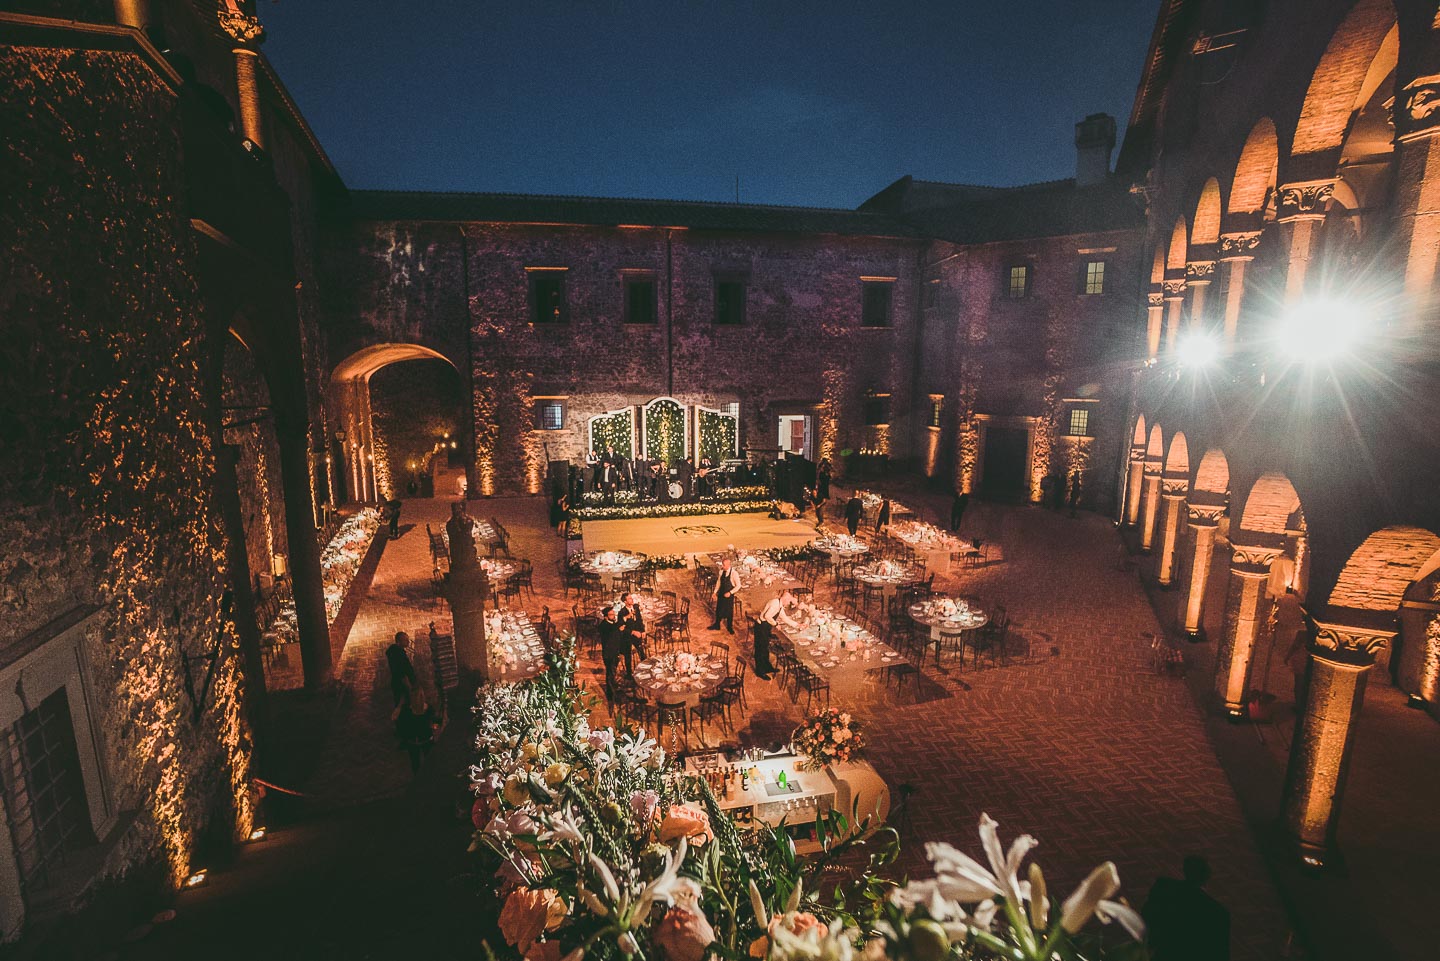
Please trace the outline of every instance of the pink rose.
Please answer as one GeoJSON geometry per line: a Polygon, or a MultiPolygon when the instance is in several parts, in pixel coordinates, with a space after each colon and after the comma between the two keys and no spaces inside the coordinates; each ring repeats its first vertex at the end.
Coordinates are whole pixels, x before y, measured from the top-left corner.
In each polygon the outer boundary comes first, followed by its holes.
{"type": "Polygon", "coordinates": [[[666,843],[684,836],[695,846],[701,846],[709,840],[711,833],[709,818],[705,811],[698,806],[686,804],[671,806],[659,828],[659,840],[666,843]]]}
{"type": "Polygon", "coordinates": [[[715,932],[701,909],[677,905],[671,908],[653,930],[652,942],[663,951],[666,961],[704,961],[708,946],[715,941],[715,932]]]}

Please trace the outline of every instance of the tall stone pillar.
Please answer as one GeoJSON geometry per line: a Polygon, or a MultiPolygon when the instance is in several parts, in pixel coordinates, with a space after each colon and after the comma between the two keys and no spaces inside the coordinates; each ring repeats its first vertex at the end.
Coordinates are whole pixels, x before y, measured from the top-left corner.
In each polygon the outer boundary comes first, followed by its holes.
{"type": "Polygon", "coordinates": [[[1395,220],[1398,245],[1405,255],[1404,271],[1408,329],[1413,337],[1436,323],[1434,286],[1440,258],[1440,180],[1440,111],[1435,110],[1435,103],[1440,94],[1440,74],[1417,77],[1405,85],[1395,106],[1396,140],[1395,220]]]}
{"type": "Polygon", "coordinates": [[[1336,181],[1332,178],[1287,184],[1279,187],[1278,219],[1287,239],[1288,257],[1284,303],[1294,304],[1303,298],[1310,261],[1314,254],[1318,231],[1325,217],[1326,206],[1332,195],[1336,181]]]}
{"type": "Polygon", "coordinates": [[[1143,489],[1143,475],[1145,464],[1145,447],[1131,447],[1127,471],[1125,519],[1127,526],[1135,527],[1140,517],[1143,489]]]}
{"type": "Polygon", "coordinates": [[[1147,294],[1146,360],[1155,361],[1159,354],[1162,335],[1164,312],[1164,297],[1163,290],[1157,286],[1147,294]]]}
{"type": "Polygon", "coordinates": [[[120,25],[143,30],[151,23],[150,5],[149,0],[114,0],[116,22],[120,25]]]}
{"type": "Polygon", "coordinates": [[[1221,235],[1220,268],[1225,297],[1223,324],[1224,349],[1227,353],[1233,351],[1237,342],[1239,318],[1243,303],[1246,271],[1247,264],[1254,259],[1254,252],[1259,243],[1261,234],[1259,230],[1229,232],[1221,235]]]}
{"type": "Polygon", "coordinates": [[[305,686],[307,690],[315,690],[328,682],[332,675],[332,658],[328,622],[325,609],[319,547],[314,524],[309,469],[309,439],[303,411],[296,411],[292,416],[283,405],[276,405],[276,435],[279,449],[290,568],[305,686]]]}
{"type": "Polygon", "coordinates": [[[473,536],[473,524],[462,503],[452,505],[452,516],[445,526],[449,542],[450,564],[444,595],[452,611],[453,631],[458,665],[460,669],[487,682],[492,674],[485,631],[485,605],[489,590],[488,577],[480,565],[473,536]]]}
{"type": "Polygon", "coordinates": [[[1186,286],[1184,275],[1183,271],[1168,271],[1163,284],[1163,297],[1166,307],[1165,338],[1165,353],[1173,354],[1177,345],[1181,326],[1186,286]]]}
{"type": "Polygon", "coordinates": [[[1207,589],[1219,519],[1224,513],[1224,506],[1192,503],[1187,505],[1190,552],[1189,577],[1183,583],[1179,606],[1185,632],[1193,641],[1203,637],[1203,619],[1207,589]]]}
{"type": "Polygon", "coordinates": [[[1314,867],[1322,867],[1335,849],[1336,834],[1356,720],[1362,706],[1365,687],[1376,654],[1390,643],[1396,632],[1393,616],[1385,612],[1327,609],[1315,618],[1315,636],[1310,646],[1306,677],[1306,694],[1291,747],[1282,804],[1282,821],[1286,832],[1295,843],[1304,862],[1314,867]]]}
{"type": "Polygon", "coordinates": [[[1271,561],[1281,553],[1278,547],[1234,544],[1222,641],[1217,653],[1215,690],[1222,702],[1224,711],[1232,719],[1242,718],[1245,714],[1251,664],[1261,625],[1265,619],[1266,582],[1271,561]]]}
{"type": "Polygon", "coordinates": [[[238,0],[224,0],[224,4],[218,12],[220,26],[233,41],[240,120],[244,136],[263,150],[266,141],[260,99],[258,72],[258,47],[264,38],[264,31],[259,19],[243,11],[238,0]]]}
{"type": "Polygon", "coordinates": [[[1157,569],[1157,580],[1161,587],[1172,587],[1174,582],[1176,548],[1179,538],[1180,522],[1188,489],[1188,480],[1181,478],[1162,478],[1162,508],[1160,522],[1160,551],[1157,569]]]}
{"type": "Polygon", "coordinates": [[[1153,546],[1160,504],[1161,478],[1161,466],[1159,461],[1146,461],[1143,478],[1143,498],[1141,518],[1141,547],[1143,552],[1149,553],[1153,546]]]}
{"type": "Polygon", "coordinates": [[[1207,294],[1215,275],[1216,263],[1214,259],[1190,261],[1186,266],[1186,285],[1190,298],[1190,307],[1189,330],[1203,330],[1206,326],[1206,308],[1207,294]]]}

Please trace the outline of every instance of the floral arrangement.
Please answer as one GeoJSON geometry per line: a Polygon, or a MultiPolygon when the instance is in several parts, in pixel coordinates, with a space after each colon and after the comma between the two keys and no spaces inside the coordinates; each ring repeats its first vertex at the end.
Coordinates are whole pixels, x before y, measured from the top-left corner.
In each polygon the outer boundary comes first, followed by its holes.
{"type": "Polygon", "coordinates": [[[677,504],[653,504],[640,506],[586,507],[576,512],[585,520],[603,520],[689,516],[717,514],[764,513],[772,510],[772,502],[768,500],[734,500],[730,501],[705,501],[677,504]]]}
{"type": "Polygon", "coordinates": [[[793,749],[804,758],[802,769],[819,770],[831,764],[859,760],[866,742],[860,723],[849,713],[833,708],[811,716],[792,733],[791,740],[793,749]]]}
{"type": "Polygon", "coordinates": [[[815,547],[826,552],[833,551],[843,553],[856,553],[868,551],[868,543],[846,534],[835,533],[827,535],[813,542],[815,547]]]}
{"type": "Polygon", "coordinates": [[[641,570],[656,571],[682,569],[687,566],[687,561],[684,555],[648,555],[641,565],[641,570]]]}
{"type": "Polygon", "coordinates": [[[643,411],[644,444],[647,456],[670,462],[682,459],[686,452],[686,423],[685,408],[675,401],[667,399],[657,399],[646,406],[643,411]]]}
{"type": "Polygon", "coordinates": [[[893,536],[915,547],[932,550],[958,550],[962,547],[959,539],[935,526],[922,521],[908,521],[900,524],[892,525],[890,531],[893,536]]]}
{"type": "Polygon", "coordinates": [[[688,652],[681,652],[674,655],[673,670],[676,675],[688,675],[694,673],[696,666],[696,660],[694,655],[688,652]]]}
{"type": "Polygon", "coordinates": [[[838,811],[827,811],[815,825],[821,852],[802,861],[786,834],[760,822],[743,830],[717,805],[706,781],[677,771],[659,745],[640,729],[593,725],[584,694],[576,691],[572,648],[528,682],[486,685],[475,699],[475,758],[469,770],[475,830],[470,849],[478,859],[482,923],[489,926],[479,955],[510,961],[626,961],[766,958],[770,961],[1005,958],[1017,961],[1107,957],[1107,946],[1082,932],[1093,918],[1117,922],[1138,939],[1141,929],[1136,913],[1115,898],[1120,884],[1112,863],[1100,866],[1063,904],[1051,900],[1036,864],[1020,875],[1035,839],[1023,835],[1004,851],[995,822],[981,815],[982,860],[944,844],[927,846],[936,876],[899,886],[882,875],[898,849],[894,832],[882,828],[869,840],[838,811]],[[818,897],[821,876],[832,875],[838,856],[869,847],[858,877],[838,882],[827,876],[825,898],[818,897]]]}
{"type": "MultiPolygon", "coordinates": [[[[381,524],[381,515],[379,509],[366,507],[347,518],[341,523],[336,533],[321,551],[321,569],[327,622],[334,623],[381,524]]],[[[298,616],[292,596],[286,598],[269,630],[281,645],[298,641],[298,616]]]]}
{"type": "Polygon", "coordinates": [[[800,517],[800,510],[796,505],[788,501],[777,500],[774,501],[770,516],[774,519],[781,520],[794,519],[800,517]]]}
{"type": "Polygon", "coordinates": [[[709,457],[717,463],[725,459],[734,457],[738,449],[739,432],[738,427],[738,417],[730,414],[699,407],[697,411],[698,444],[701,457],[709,457]]]}
{"type": "Polygon", "coordinates": [[[809,544],[793,547],[776,547],[757,550],[756,554],[767,557],[774,562],[784,564],[788,563],[803,562],[826,558],[828,555],[809,544]]]}

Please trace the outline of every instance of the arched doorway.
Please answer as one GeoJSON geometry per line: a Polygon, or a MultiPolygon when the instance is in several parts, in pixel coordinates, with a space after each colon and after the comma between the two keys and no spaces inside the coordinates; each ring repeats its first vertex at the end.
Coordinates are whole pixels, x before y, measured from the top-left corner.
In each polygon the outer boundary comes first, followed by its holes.
{"type": "Polygon", "coordinates": [[[339,502],[374,502],[410,496],[463,496],[471,481],[473,420],[464,380],[453,361],[431,348],[412,344],[384,344],[360,350],[337,365],[331,377],[328,395],[332,423],[338,426],[328,443],[339,502]]]}

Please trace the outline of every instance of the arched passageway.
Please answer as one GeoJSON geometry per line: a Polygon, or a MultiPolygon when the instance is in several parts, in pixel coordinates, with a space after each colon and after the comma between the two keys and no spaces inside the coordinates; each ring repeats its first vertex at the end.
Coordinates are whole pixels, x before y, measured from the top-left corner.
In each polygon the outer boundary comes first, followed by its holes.
{"type": "Polygon", "coordinates": [[[453,361],[431,348],[413,344],[384,344],[362,349],[339,363],[331,376],[327,398],[333,423],[338,425],[326,454],[339,501],[372,502],[407,496],[463,495],[472,482],[473,417],[463,377],[453,361]]]}

